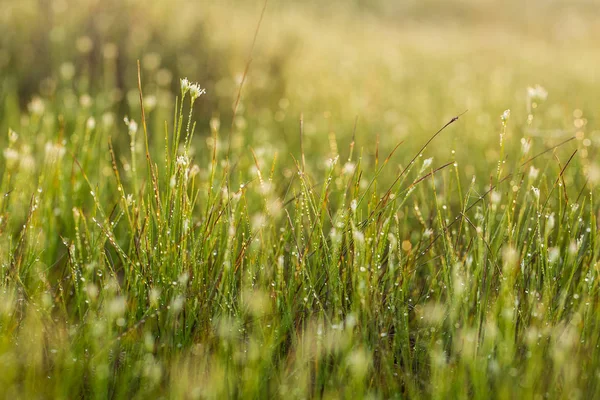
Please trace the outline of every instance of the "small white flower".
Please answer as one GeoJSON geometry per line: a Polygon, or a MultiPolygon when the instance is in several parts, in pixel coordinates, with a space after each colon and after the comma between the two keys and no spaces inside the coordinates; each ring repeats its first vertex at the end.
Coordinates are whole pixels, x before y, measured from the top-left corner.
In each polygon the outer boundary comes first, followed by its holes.
{"type": "Polygon", "coordinates": [[[62,144],[49,141],[45,146],[45,151],[48,162],[52,163],[60,161],[66,153],[66,149],[62,144]]]}
{"type": "Polygon", "coordinates": [[[350,162],[346,162],[343,167],[342,172],[344,174],[352,174],[354,171],[356,166],[354,163],[350,162]]]}
{"type": "Polygon", "coordinates": [[[102,115],[102,122],[103,126],[107,127],[111,127],[114,124],[115,120],[113,113],[107,112],[102,115]]]}
{"type": "Polygon", "coordinates": [[[177,295],[173,300],[171,304],[172,310],[176,313],[180,312],[182,309],[184,305],[184,297],[180,295],[177,295]]]}
{"type": "Polygon", "coordinates": [[[181,90],[183,94],[187,93],[188,92],[190,88],[190,84],[187,78],[182,78],[184,79],[180,79],[181,90]]]}
{"type": "Polygon", "coordinates": [[[521,146],[522,152],[523,154],[527,154],[529,151],[531,147],[531,141],[524,138],[521,138],[521,146]]]}
{"type": "Polygon", "coordinates": [[[119,316],[124,314],[126,310],[127,305],[126,300],[123,296],[118,296],[110,300],[106,305],[106,311],[108,315],[115,316],[119,316]]]}
{"type": "Polygon", "coordinates": [[[90,116],[86,122],[86,126],[88,130],[93,130],[95,128],[96,124],[96,122],[94,118],[90,116]]]}
{"type": "Polygon", "coordinates": [[[364,245],[365,239],[364,235],[361,231],[355,230],[353,232],[353,237],[355,242],[362,245],[363,243],[364,245]]]}
{"type": "Polygon", "coordinates": [[[257,230],[262,228],[266,226],[267,220],[267,218],[265,214],[261,213],[257,213],[252,216],[251,221],[251,225],[253,230],[257,230]]]}
{"type": "Polygon", "coordinates": [[[591,184],[597,184],[600,180],[600,167],[594,164],[590,164],[584,170],[585,173],[591,184]]]}
{"type": "Polygon", "coordinates": [[[325,162],[324,164],[327,169],[331,168],[337,163],[339,156],[334,157],[336,158],[328,158],[325,162]]]}
{"type": "Polygon", "coordinates": [[[189,174],[190,178],[192,178],[200,173],[200,168],[198,165],[194,164],[191,168],[189,174]]]}
{"type": "Polygon", "coordinates": [[[45,110],[45,106],[44,102],[41,98],[36,96],[31,101],[28,105],[28,109],[30,113],[37,116],[41,116],[44,112],[45,110]]]}
{"type": "Polygon", "coordinates": [[[17,150],[10,148],[5,148],[3,152],[4,156],[6,159],[6,164],[7,168],[11,168],[17,164],[19,159],[19,153],[17,150]]]}
{"type": "Polygon", "coordinates": [[[178,277],[179,284],[183,286],[187,285],[187,284],[189,280],[189,273],[185,272],[178,277]]]}
{"type": "Polygon", "coordinates": [[[534,86],[536,87],[528,87],[527,92],[528,96],[531,101],[540,102],[544,101],[547,99],[548,93],[545,88],[539,85],[534,86]]]}
{"type": "Polygon", "coordinates": [[[191,84],[189,89],[190,93],[190,96],[193,102],[195,100],[207,91],[204,90],[206,89],[201,88],[199,84],[195,83],[191,84]]]}
{"type": "Polygon", "coordinates": [[[220,119],[217,117],[212,117],[210,121],[210,126],[213,131],[218,132],[220,128],[220,119]]]}
{"type": "Polygon", "coordinates": [[[504,122],[505,122],[509,119],[511,111],[509,110],[511,109],[506,109],[501,116],[501,120],[504,122]]]}
{"type": "Polygon", "coordinates": [[[88,108],[92,105],[93,101],[93,100],[91,96],[87,94],[84,94],[80,97],[79,102],[80,100],[80,105],[84,108],[88,108]]]}
{"type": "Polygon", "coordinates": [[[430,167],[433,161],[433,157],[432,157],[424,160],[421,168],[420,172],[423,172],[430,167]]]}
{"type": "Polygon", "coordinates": [[[540,197],[540,190],[537,188],[533,186],[532,185],[531,189],[533,192],[536,198],[539,199],[540,197]]]}
{"type": "Polygon", "coordinates": [[[88,296],[91,300],[95,300],[97,297],[99,293],[99,289],[98,288],[95,284],[91,283],[88,283],[85,288],[85,290],[88,296]]]}
{"type": "Polygon", "coordinates": [[[500,193],[496,191],[492,191],[491,196],[491,202],[494,204],[499,204],[501,200],[501,193],[500,193]]]}
{"type": "Polygon", "coordinates": [[[176,162],[178,166],[185,168],[189,163],[189,158],[183,155],[182,156],[178,156],[176,162]]]}
{"type": "Polygon", "coordinates": [[[36,163],[35,159],[34,158],[31,154],[23,154],[21,158],[19,163],[20,167],[21,168],[25,171],[29,171],[30,172],[34,170],[36,163]]]}
{"type": "Polygon", "coordinates": [[[558,247],[552,247],[551,249],[550,247],[548,254],[549,262],[553,263],[557,261],[559,259],[560,255],[560,248],[558,247]]]}
{"type": "Polygon", "coordinates": [[[9,142],[10,144],[14,144],[18,139],[18,135],[14,130],[10,129],[8,131],[9,142]]]}
{"type": "Polygon", "coordinates": [[[547,230],[550,231],[554,228],[555,224],[555,220],[554,213],[553,213],[548,216],[548,219],[546,227],[547,230]]]}
{"type": "Polygon", "coordinates": [[[539,170],[532,166],[530,166],[529,173],[529,178],[533,180],[537,179],[537,178],[539,174],[539,170]]]}
{"type": "Polygon", "coordinates": [[[157,105],[157,97],[153,95],[149,95],[144,98],[144,107],[147,112],[151,111],[155,109],[157,105]]]}
{"type": "Polygon", "coordinates": [[[128,117],[125,117],[124,120],[125,124],[128,126],[128,130],[130,135],[134,135],[137,131],[138,129],[138,125],[133,119],[131,120],[130,121],[128,117]]]}
{"type": "Polygon", "coordinates": [[[155,307],[157,306],[160,299],[161,293],[160,289],[152,288],[150,291],[149,295],[149,299],[152,306],[155,307]]]}

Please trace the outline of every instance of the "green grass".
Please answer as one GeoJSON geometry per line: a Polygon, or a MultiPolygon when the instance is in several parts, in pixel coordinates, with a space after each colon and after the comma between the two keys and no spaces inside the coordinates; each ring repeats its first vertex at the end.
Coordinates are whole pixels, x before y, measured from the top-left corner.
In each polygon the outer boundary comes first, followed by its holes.
{"type": "MultiPolygon", "coordinates": [[[[244,87],[233,76],[247,66],[247,47],[241,57],[235,31],[217,26],[226,14],[244,33],[252,32],[261,9],[234,11],[231,4],[207,6],[200,27],[214,33],[200,37],[211,57],[205,70],[195,57],[182,65],[166,57],[185,45],[189,27],[163,28],[161,14],[174,12],[158,3],[149,6],[133,1],[123,11],[144,10],[146,20],[136,21],[128,40],[142,37],[140,25],[153,31],[161,41],[142,61],[138,88],[135,45],[120,37],[118,49],[129,48],[118,62],[107,42],[100,61],[90,55],[88,35],[78,39],[79,56],[63,40],[54,44],[69,57],[48,61],[49,75],[33,92],[28,81],[44,71],[24,68],[30,50],[11,47],[0,55],[0,127],[9,134],[1,140],[0,179],[0,398],[499,398],[600,398],[600,333],[599,242],[597,88],[593,54],[579,55],[578,48],[591,48],[591,39],[572,47],[547,47],[535,32],[515,34],[524,44],[488,36],[490,49],[478,55],[480,21],[445,32],[462,39],[455,52],[439,52],[441,27],[404,27],[402,34],[380,17],[361,18],[355,9],[335,14],[329,26],[312,21],[315,10],[284,3],[274,6],[279,22],[267,13],[244,87]],[[169,70],[205,78],[207,93],[173,78],[169,70]],[[569,57],[554,59],[556,68],[539,68],[557,53],[580,56],[578,68],[569,57]],[[353,33],[348,21],[362,21],[364,31],[353,33]],[[518,49],[528,48],[539,57],[529,61],[518,49]],[[422,48],[410,41],[425,37],[422,48]],[[549,92],[534,85],[539,78],[549,92]]],[[[15,1],[8,24],[32,37],[41,11],[25,12],[15,1]]],[[[68,33],[81,34],[82,25],[71,19],[56,24],[68,33]]],[[[83,9],[59,11],[85,17],[83,9]]]]}

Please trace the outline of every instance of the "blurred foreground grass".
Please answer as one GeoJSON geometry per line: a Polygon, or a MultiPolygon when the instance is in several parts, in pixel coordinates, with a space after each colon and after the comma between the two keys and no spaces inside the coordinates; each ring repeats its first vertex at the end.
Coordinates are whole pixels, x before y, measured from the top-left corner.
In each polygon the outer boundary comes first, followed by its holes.
{"type": "Polygon", "coordinates": [[[269,2],[254,50],[249,52],[263,4],[255,2],[61,1],[5,0],[0,18],[0,129],[4,132],[0,210],[0,367],[0,395],[11,398],[220,398],[224,397],[439,398],[592,398],[600,396],[600,303],[598,283],[598,184],[600,180],[598,106],[600,52],[595,51],[600,7],[593,2],[390,2],[269,2]],[[145,122],[141,114],[136,62],[140,58],[145,122]],[[466,110],[463,115],[422,148],[437,130],[466,110]],[[185,80],[199,81],[206,94],[185,80]],[[242,79],[241,102],[235,108],[242,79]]]}

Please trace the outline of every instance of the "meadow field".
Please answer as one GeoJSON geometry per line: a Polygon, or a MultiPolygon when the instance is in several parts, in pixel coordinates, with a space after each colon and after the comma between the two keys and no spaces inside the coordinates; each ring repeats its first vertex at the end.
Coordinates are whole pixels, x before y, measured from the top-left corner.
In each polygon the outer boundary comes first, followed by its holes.
{"type": "Polygon", "coordinates": [[[194,1],[190,0],[1,0],[0,7],[0,395],[1,399],[184,399],[265,398],[391,399],[600,399],[600,188],[600,5],[597,1],[385,0],[255,0],[194,1]]]}

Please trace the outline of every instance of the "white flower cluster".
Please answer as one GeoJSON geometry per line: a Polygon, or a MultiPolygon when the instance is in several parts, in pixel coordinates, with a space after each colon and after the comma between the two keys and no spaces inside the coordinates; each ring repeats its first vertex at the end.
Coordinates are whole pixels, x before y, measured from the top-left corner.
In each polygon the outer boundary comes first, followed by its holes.
{"type": "Polygon", "coordinates": [[[50,141],[46,143],[45,148],[46,158],[49,163],[53,163],[58,162],[65,156],[66,150],[63,143],[55,143],[50,141]]]}
{"type": "Polygon", "coordinates": [[[428,158],[424,160],[423,159],[423,163],[419,173],[423,173],[426,170],[431,166],[433,161],[433,157],[429,158],[428,158]]]}
{"type": "Polygon", "coordinates": [[[205,89],[200,87],[199,83],[194,83],[190,82],[186,77],[180,80],[182,96],[185,96],[189,91],[192,102],[202,95],[206,93],[205,89]]]}
{"type": "Polygon", "coordinates": [[[45,109],[45,104],[43,100],[39,97],[35,96],[28,105],[28,109],[31,114],[33,115],[40,116],[44,113],[45,109]]]}
{"type": "Polygon", "coordinates": [[[138,128],[138,124],[133,119],[131,120],[127,117],[125,117],[124,120],[125,124],[128,126],[128,130],[130,135],[134,135],[137,132],[138,128]]]}
{"type": "Polygon", "coordinates": [[[527,89],[527,93],[530,100],[536,102],[541,102],[546,100],[548,95],[548,93],[545,88],[539,85],[534,86],[536,87],[528,87],[527,89]]]}
{"type": "Polygon", "coordinates": [[[178,156],[176,161],[178,166],[179,166],[184,168],[188,166],[189,162],[189,160],[187,156],[183,155],[184,156],[178,156]]]}

